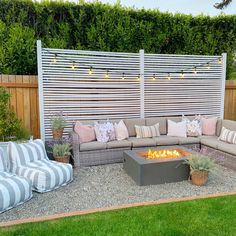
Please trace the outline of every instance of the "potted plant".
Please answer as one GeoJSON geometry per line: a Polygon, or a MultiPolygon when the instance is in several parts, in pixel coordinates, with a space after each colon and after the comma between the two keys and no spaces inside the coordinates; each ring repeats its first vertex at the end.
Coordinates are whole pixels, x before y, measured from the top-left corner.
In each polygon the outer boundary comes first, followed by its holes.
{"type": "Polygon", "coordinates": [[[70,144],[66,143],[62,144],[54,144],[53,148],[52,148],[54,159],[59,162],[68,163],[69,163],[71,153],[70,152],[70,144]]]}
{"type": "Polygon", "coordinates": [[[53,139],[58,140],[62,138],[64,129],[66,125],[66,120],[62,113],[56,115],[51,118],[51,123],[52,129],[53,139]]]}
{"type": "Polygon", "coordinates": [[[216,165],[214,161],[208,157],[207,156],[199,155],[191,155],[186,159],[185,164],[188,164],[190,167],[190,172],[192,184],[199,186],[201,186],[205,185],[208,180],[208,178],[209,172],[213,171],[216,167],[216,165]]]}

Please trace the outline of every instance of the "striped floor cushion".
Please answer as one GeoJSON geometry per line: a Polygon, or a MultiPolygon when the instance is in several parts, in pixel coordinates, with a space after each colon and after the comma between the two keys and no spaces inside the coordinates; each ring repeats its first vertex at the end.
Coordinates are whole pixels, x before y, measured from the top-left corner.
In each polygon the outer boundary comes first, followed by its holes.
{"type": "Polygon", "coordinates": [[[32,195],[32,186],[30,181],[24,178],[20,177],[17,176],[10,173],[4,172],[0,172],[0,213],[1,213],[12,208],[17,206],[31,199],[32,195]]]}
{"type": "Polygon", "coordinates": [[[30,162],[23,166],[19,166],[15,169],[15,173],[20,176],[22,176],[32,181],[32,185],[33,189],[34,190],[38,192],[47,192],[55,189],[59,187],[67,184],[73,180],[73,172],[72,167],[70,164],[66,164],[48,160],[39,160],[34,162],[30,162]]]}

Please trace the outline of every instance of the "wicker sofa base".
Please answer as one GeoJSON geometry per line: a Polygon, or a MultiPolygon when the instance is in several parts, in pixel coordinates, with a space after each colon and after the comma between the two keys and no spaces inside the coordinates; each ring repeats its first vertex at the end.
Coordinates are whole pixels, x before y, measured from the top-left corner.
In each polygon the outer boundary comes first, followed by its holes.
{"type": "MultiPolygon", "coordinates": [[[[123,162],[123,152],[127,150],[130,150],[130,148],[116,148],[118,149],[113,149],[97,150],[93,151],[79,152],[79,155],[74,155],[73,159],[74,161],[74,166],[76,167],[91,166],[107,164],[119,163],[123,162]]],[[[195,150],[200,149],[200,144],[188,144],[184,145],[180,145],[190,149],[195,150]]],[[[137,149],[143,149],[144,147],[140,148],[134,148],[137,149]]],[[[149,148],[153,148],[155,147],[151,147],[149,148]]]]}
{"type": "Polygon", "coordinates": [[[118,149],[113,149],[97,150],[93,151],[79,152],[79,155],[73,157],[75,167],[92,166],[97,165],[110,164],[123,162],[123,152],[127,150],[131,150],[128,148],[116,148],[118,149]]]}
{"type": "Polygon", "coordinates": [[[219,150],[217,150],[213,148],[203,145],[201,145],[201,147],[203,154],[208,156],[215,160],[215,162],[221,165],[236,171],[236,156],[229,154],[219,150]]]}

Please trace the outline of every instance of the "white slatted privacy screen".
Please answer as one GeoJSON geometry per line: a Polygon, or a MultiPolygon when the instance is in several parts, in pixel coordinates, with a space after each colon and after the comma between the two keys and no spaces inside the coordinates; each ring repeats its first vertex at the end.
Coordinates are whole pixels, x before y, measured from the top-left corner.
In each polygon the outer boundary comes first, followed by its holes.
{"type": "Polygon", "coordinates": [[[201,114],[222,116],[223,112],[224,98],[225,67],[226,55],[223,54],[221,65],[217,62],[218,56],[199,56],[144,54],[143,49],[138,53],[99,52],[93,51],[69,50],[45,48],[41,48],[41,41],[37,41],[38,66],[41,134],[42,139],[51,135],[50,118],[53,113],[62,111],[67,115],[68,123],[67,131],[71,130],[72,124],[75,120],[93,120],[116,119],[145,117],[162,116],[169,116],[185,114],[201,114]],[[210,68],[202,66],[197,68],[198,74],[193,74],[189,67],[196,66],[215,59],[217,60],[210,64],[210,68]],[[180,70],[186,70],[184,79],[180,79],[181,75],[180,70]],[[165,79],[170,71],[171,80],[165,79]],[[90,67],[93,67],[92,74],[89,74],[90,67]],[[107,69],[109,78],[106,77],[107,69]],[[155,73],[156,79],[152,80],[155,73]]]}

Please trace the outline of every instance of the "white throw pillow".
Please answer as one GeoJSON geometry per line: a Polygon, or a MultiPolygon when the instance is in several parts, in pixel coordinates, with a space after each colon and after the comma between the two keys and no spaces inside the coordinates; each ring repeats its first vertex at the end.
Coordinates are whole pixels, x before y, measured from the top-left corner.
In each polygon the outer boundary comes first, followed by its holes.
{"type": "Polygon", "coordinates": [[[171,121],[173,120],[168,120],[168,131],[167,136],[183,137],[187,137],[187,126],[186,121],[177,122],[171,121]]]}
{"type": "Polygon", "coordinates": [[[115,130],[116,138],[118,141],[121,140],[123,140],[129,138],[128,130],[123,120],[120,120],[118,124],[116,122],[114,125],[115,130]]]}

